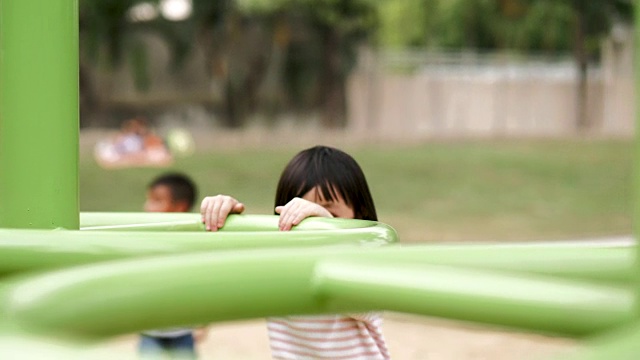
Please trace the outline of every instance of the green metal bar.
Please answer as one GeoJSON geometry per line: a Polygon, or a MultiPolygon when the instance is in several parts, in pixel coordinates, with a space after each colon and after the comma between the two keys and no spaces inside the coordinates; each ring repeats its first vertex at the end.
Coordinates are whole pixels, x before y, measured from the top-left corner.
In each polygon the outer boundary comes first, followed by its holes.
{"type": "MultiPolygon", "coordinates": [[[[80,222],[80,230],[147,230],[170,231],[174,230],[181,231],[204,231],[204,227],[202,223],[200,214],[192,213],[170,213],[148,212],[81,212],[79,216],[80,222]]],[[[231,218],[238,215],[230,215],[229,218],[231,218]]]]}
{"type": "Polygon", "coordinates": [[[582,348],[574,354],[568,356],[558,357],[558,360],[562,359],[577,360],[598,360],[621,359],[636,359],[640,351],[640,323],[636,321],[632,324],[627,325],[595,336],[587,340],[582,348]]]}
{"type": "MultiPolygon", "coordinates": [[[[402,259],[406,262],[463,267],[468,267],[505,271],[516,273],[528,273],[614,284],[631,284],[635,276],[635,247],[593,247],[576,244],[565,245],[543,244],[511,244],[504,246],[466,244],[468,245],[428,245],[423,247],[409,246],[397,250],[402,259]]],[[[386,260],[378,255],[377,259],[382,263],[386,260]]]]}
{"type": "Polygon", "coordinates": [[[369,309],[381,309],[428,315],[487,324],[493,324],[529,330],[576,336],[581,336],[619,326],[631,320],[630,315],[633,310],[634,302],[632,290],[515,273],[414,264],[398,263],[392,261],[382,262],[354,257],[347,260],[323,260],[316,269],[315,286],[331,311],[338,311],[349,304],[356,303],[369,309]]]}
{"type": "MultiPolygon", "coordinates": [[[[636,116],[635,143],[634,180],[635,178],[634,187],[635,192],[634,195],[634,228],[633,232],[636,240],[640,241],[640,113],[637,104],[640,104],[640,4],[634,1],[635,14],[634,18],[635,24],[635,34],[634,38],[635,46],[635,76],[636,116]]],[[[637,254],[635,277],[637,293],[636,294],[637,299],[640,299],[640,259],[640,253],[637,254]]],[[[640,318],[640,308],[638,308],[635,315],[636,318],[640,318]]],[[[640,307],[640,300],[637,305],[640,307]]]]}
{"type": "Polygon", "coordinates": [[[142,232],[78,231],[0,230],[0,277],[25,271],[38,271],[113,259],[205,251],[222,251],[282,247],[310,247],[328,245],[369,245],[364,247],[342,247],[338,250],[329,248],[326,253],[336,256],[356,254],[383,263],[389,260],[402,261],[407,263],[458,266],[537,274],[615,284],[630,284],[635,278],[635,247],[605,248],[581,247],[577,245],[566,246],[544,245],[513,245],[496,247],[491,245],[434,245],[392,246],[383,253],[371,251],[368,247],[396,242],[396,232],[379,224],[371,227],[329,230],[311,230],[286,232],[266,231],[255,232],[223,231],[214,233],[204,232],[142,232]]]}
{"type": "Polygon", "coordinates": [[[61,227],[75,230],[79,227],[78,212],[78,17],[77,0],[1,0],[0,6],[0,228],[33,228],[48,229],[61,227]]]}
{"type": "MultiPolygon", "coordinates": [[[[103,337],[155,328],[278,315],[353,312],[383,309],[468,320],[573,336],[590,334],[618,326],[628,321],[633,310],[633,291],[621,288],[528,275],[518,275],[474,269],[456,269],[437,266],[413,264],[390,260],[383,264],[365,259],[356,252],[338,258],[326,248],[302,249],[284,249],[280,248],[201,254],[190,254],[142,259],[123,260],[53,272],[5,285],[0,301],[6,321],[34,333],[69,335],[76,337],[103,337]],[[189,307],[175,307],[176,303],[189,304],[189,307]]],[[[370,249],[384,255],[388,248],[370,249]]]]}
{"type": "MultiPolygon", "coordinates": [[[[132,231],[136,230],[151,231],[205,231],[202,223],[200,214],[190,213],[115,212],[81,212],[80,217],[80,230],[119,230],[132,231]]],[[[272,215],[230,215],[221,230],[226,231],[241,231],[245,232],[266,231],[278,231],[278,216],[272,215]]],[[[391,229],[388,225],[373,221],[335,218],[332,219],[314,217],[303,220],[294,230],[330,230],[379,227],[385,227],[391,229]]]]}
{"type": "MultiPolygon", "coordinates": [[[[253,249],[275,247],[306,247],[326,245],[363,245],[376,246],[396,242],[398,237],[393,229],[383,224],[372,222],[352,221],[351,224],[369,225],[364,227],[344,228],[345,222],[333,218],[309,222],[306,226],[318,228],[336,225],[336,230],[312,230],[281,232],[277,231],[245,232],[238,231],[202,232],[174,232],[118,231],[59,231],[29,230],[0,230],[0,277],[25,271],[35,271],[128,257],[145,257],[157,255],[218,250],[253,249]]],[[[239,225],[248,218],[241,216],[242,221],[230,221],[239,225]]],[[[234,228],[229,224],[226,229],[234,228]]],[[[276,220],[276,216],[268,216],[276,220]]]]}
{"type": "Polygon", "coordinates": [[[111,350],[108,354],[104,351],[91,351],[85,344],[56,340],[44,337],[38,337],[18,331],[12,331],[10,332],[0,333],[0,353],[3,359],[45,360],[67,360],[74,359],[93,360],[124,359],[131,358],[130,354],[124,351],[111,350]]]}

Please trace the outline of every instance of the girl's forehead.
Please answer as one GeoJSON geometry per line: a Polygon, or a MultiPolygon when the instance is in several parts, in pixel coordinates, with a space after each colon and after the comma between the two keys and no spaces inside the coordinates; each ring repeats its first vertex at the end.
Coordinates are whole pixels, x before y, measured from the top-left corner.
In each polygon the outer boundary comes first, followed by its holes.
{"type": "Polygon", "coordinates": [[[344,201],[343,197],[337,187],[333,185],[329,184],[322,185],[317,185],[313,187],[304,195],[308,194],[315,199],[319,201],[329,202],[336,201],[344,201]]]}
{"type": "Polygon", "coordinates": [[[329,210],[332,216],[340,218],[354,218],[355,213],[353,207],[345,202],[345,200],[336,192],[333,196],[333,198],[326,199],[323,195],[320,187],[316,186],[301,197],[306,200],[314,202],[324,207],[329,210]]]}

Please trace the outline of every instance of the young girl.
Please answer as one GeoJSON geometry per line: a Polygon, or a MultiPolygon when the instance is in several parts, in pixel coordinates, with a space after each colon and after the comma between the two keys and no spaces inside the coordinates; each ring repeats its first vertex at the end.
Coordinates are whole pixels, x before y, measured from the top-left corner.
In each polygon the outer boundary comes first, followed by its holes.
{"type": "MultiPolygon", "coordinates": [[[[335,148],[317,146],[298,153],[285,168],[278,183],[275,202],[275,213],[279,215],[279,230],[287,231],[307,217],[314,216],[359,219],[378,221],[375,208],[364,174],[355,160],[347,154],[335,148]]],[[[362,314],[305,316],[293,316],[268,319],[268,330],[272,355],[276,359],[390,359],[381,330],[382,319],[375,313],[362,314]]],[[[206,197],[202,202],[201,211],[206,228],[214,232],[224,225],[227,215],[231,213],[243,213],[244,205],[232,197],[221,195],[206,197]]]]}

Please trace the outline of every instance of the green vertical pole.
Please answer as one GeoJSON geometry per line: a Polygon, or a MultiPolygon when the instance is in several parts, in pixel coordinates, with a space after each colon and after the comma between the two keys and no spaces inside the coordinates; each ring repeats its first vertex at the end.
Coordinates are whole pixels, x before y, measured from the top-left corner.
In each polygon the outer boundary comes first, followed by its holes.
{"type": "Polygon", "coordinates": [[[78,185],[79,94],[78,83],[78,0],[0,0],[0,227],[11,228],[34,228],[47,229],[60,227],[77,230],[79,224],[78,185]]]}
{"type": "MultiPolygon", "coordinates": [[[[640,150],[640,108],[638,108],[640,97],[640,68],[638,67],[640,64],[640,5],[635,1],[635,32],[634,36],[635,48],[635,89],[636,103],[636,124],[635,135],[634,188],[635,192],[633,214],[634,236],[636,240],[640,239],[640,150]]],[[[635,274],[636,284],[636,318],[640,313],[640,259],[640,246],[638,246],[636,257],[636,270],[635,274]]]]}

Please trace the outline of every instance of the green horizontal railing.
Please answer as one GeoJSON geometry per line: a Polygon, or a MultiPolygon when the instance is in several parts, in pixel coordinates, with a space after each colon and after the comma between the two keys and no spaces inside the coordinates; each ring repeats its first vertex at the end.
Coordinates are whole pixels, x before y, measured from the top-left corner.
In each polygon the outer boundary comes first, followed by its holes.
{"type": "Polygon", "coordinates": [[[463,269],[407,262],[392,249],[383,248],[361,249],[345,247],[319,247],[304,249],[260,249],[214,253],[173,255],[143,259],[123,260],[62,270],[32,277],[6,286],[4,296],[4,318],[36,333],[66,334],[81,338],[87,336],[104,337],[152,328],[279,315],[364,311],[380,309],[454,318],[572,336],[582,336],[609,329],[630,320],[633,309],[633,291],[629,288],[583,282],[530,274],[519,274],[477,269],[463,269]],[[175,307],[176,303],[189,303],[189,307],[175,307]]]}
{"type": "MultiPolygon", "coordinates": [[[[80,230],[87,230],[156,231],[205,231],[202,223],[200,214],[190,213],[158,213],[136,212],[81,212],[80,217],[80,230]]],[[[313,217],[304,220],[292,230],[335,230],[361,228],[372,228],[376,227],[389,228],[389,226],[375,221],[333,218],[332,219],[313,217]]],[[[240,231],[278,231],[278,217],[274,215],[230,215],[221,230],[233,232],[240,231]]],[[[389,239],[392,243],[395,239],[389,239]]]]}

